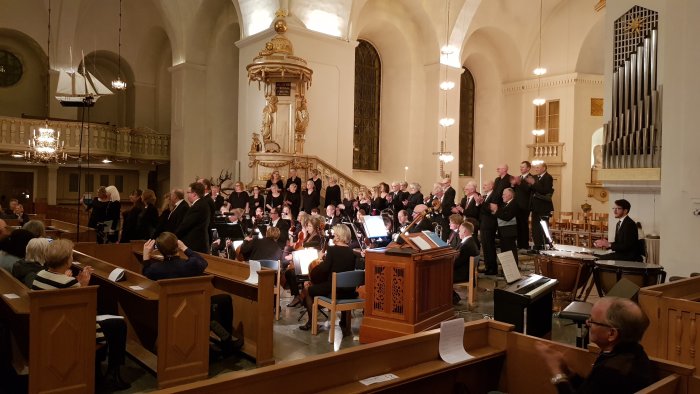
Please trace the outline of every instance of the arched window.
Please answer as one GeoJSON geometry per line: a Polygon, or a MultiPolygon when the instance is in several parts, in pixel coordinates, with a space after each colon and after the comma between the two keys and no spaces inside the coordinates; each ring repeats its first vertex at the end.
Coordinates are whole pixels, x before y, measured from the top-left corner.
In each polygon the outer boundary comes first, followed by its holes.
{"type": "Polygon", "coordinates": [[[355,50],[355,75],[354,98],[354,124],[353,147],[353,169],[368,170],[379,170],[379,130],[380,108],[381,72],[381,62],[377,51],[368,41],[360,40],[355,50]]]}
{"type": "Polygon", "coordinates": [[[459,126],[459,176],[473,176],[473,161],[474,139],[475,87],[473,76],[465,67],[460,79],[460,103],[459,126]]]}

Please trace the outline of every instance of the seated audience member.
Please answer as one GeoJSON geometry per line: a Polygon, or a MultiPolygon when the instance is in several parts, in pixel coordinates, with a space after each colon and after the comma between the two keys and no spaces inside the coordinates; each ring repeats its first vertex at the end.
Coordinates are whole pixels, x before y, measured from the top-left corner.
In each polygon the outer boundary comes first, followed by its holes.
{"type": "Polygon", "coordinates": [[[24,211],[23,205],[18,203],[15,207],[12,214],[10,216],[11,218],[15,218],[19,221],[20,225],[22,225],[26,223],[30,220],[29,217],[24,211]]]}
{"type": "Polygon", "coordinates": [[[8,208],[2,212],[6,215],[10,215],[14,220],[14,212],[16,207],[19,203],[18,199],[14,198],[13,198],[9,200],[9,203],[8,208]]]}
{"type": "Polygon", "coordinates": [[[6,252],[0,256],[0,268],[4,269],[8,272],[12,273],[12,268],[15,262],[25,257],[27,244],[33,238],[35,238],[34,234],[24,229],[16,229],[11,232],[9,236],[0,243],[0,250],[6,252]]]}
{"type": "Polygon", "coordinates": [[[282,254],[282,250],[277,242],[277,241],[280,236],[280,229],[275,227],[269,227],[266,231],[266,236],[262,239],[249,235],[245,238],[240,251],[246,261],[249,260],[259,260],[263,259],[268,260],[281,260],[282,254]]]}
{"type": "Polygon", "coordinates": [[[46,237],[45,225],[42,221],[38,220],[31,220],[24,224],[22,228],[32,233],[36,237],[46,237]]]}
{"type": "MultiPolygon", "coordinates": [[[[208,264],[206,260],[197,253],[189,248],[171,232],[164,232],[155,240],[148,240],[143,246],[143,275],[152,280],[182,278],[202,275],[208,264]],[[163,257],[162,261],[151,262],[151,254],[156,247],[163,257]],[[187,260],[181,259],[178,255],[178,249],[187,256],[187,260]]],[[[242,347],[244,340],[235,338],[231,333],[233,332],[233,306],[230,295],[225,294],[211,296],[210,329],[220,340],[219,345],[224,356],[228,356],[242,347]]]]}
{"type": "Polygon", "coordinates": [[[565,358],[564,354],[543,343],[538,343],[537,348],[553,376],[551,380],[559,393],[635,393],[656,381],[657,375],[643,348],[639,343],[649,324],[648,318],[638,305],[631,300],[611,297],[605,297],[596,302],[586,323],[589,329],[589,337],[591,342],[596,344],[601,350],[588,377],[583,377],[570,370],[565,358]]]}
{"type": "Polygon", "coordinates": [[[36,274],[44,268],[45,258],[45,253],[51,240],[44,238],[33,238],[27,243],[25,257],[15,262],[12,268],[12,275],[17,279],[21,281],[29,288],[31,288],[36,274]]]}
{"type": "MultiPolygon", "coordinates": [[[[92,270],[91,266],[85,266],[76,277],[69,275],[71,271],[73,252],[73,244],[70,240],[59,239],[51,242],[47,247],[45,253],[45,269],[37,273],[32,285],[33,290],[48,290],[87,286],[90,281],[92,270]]],[[[98,343],[106,343],[108,355],[107,377],[114,388],[118,390],[125,390],[131,385],[123,381],[120,375],[120,366],[124,364],[126,349],[126,325],[123,318],[108,318],[96,323],[97,332],[96,339],[98,343]]]]}
{"type": "MultiPolygon", "coordinates": [[[[328,247],[322,262],[309,273],[310,277],[320,278],[323,280],[316,280],[308,287],[304,289],[304,293],[302,296],[307,310],[308,322],[298,328],[307,332],[311,327],[312,321],[312,311],[314,298],[318,296],[331,296],[332,288],[332,273],[339,272],[354,271],[356,265],[354,252],[348,245],[351,236],[349,227],[343,224],[339,224],[334,227],[334,246],[328,247]]],[[[350,311],[343,311],[339,325],[340,325],[344,336],[350,335],[350,311]]],[[[342,299],[345,298],[353,298],[357,297],[356,289],[343,288],[337,290],[337,297],[342,299]]],[[[328,317],[334,321],[334,316],[328,317]]]]}
{"type": "Polygon", "coordinates": [[[601,248],[613,249],[613,253],[605,255],[606,260],[642,261],[642,252],[639,246],[639,238],[638,229],[635,221],[628,216],[632,205],[625,199],[615,200],[615,206],[613,209],[615,218],[619,220],[616,225],[615,238],[614,242],[610,242],[606,239],[602,239],[595,241],[594,246],[601,248]]]}
{"type": "Polygon", "coordinates": [[[0,219],[0,243],[10,235],[11,230],[7,224],[4,220],[0,219]]]}
{"type": "MultiPolygon", "coordinates": [[[[459,254],[453,264],[453,283],[466,282],[471,280],[469,269],[469,263],[470,257],[475,257],[479,256],[479,249],[472,235],[473,233],[473,225],[469,222],[464,221],[459,225],[459,234],[460,242],[458,246],[459,254]]],[[[461,299],[457,293],[453,289],[453,303],[458,304],[461,299]]]]}

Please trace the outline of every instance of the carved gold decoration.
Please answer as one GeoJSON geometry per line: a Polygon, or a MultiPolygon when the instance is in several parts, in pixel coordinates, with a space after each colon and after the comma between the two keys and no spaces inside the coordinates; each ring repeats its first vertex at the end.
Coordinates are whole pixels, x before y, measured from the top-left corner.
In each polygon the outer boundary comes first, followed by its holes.
{"type": "Polygon", "coordinates": [[[590,112],[591,116],[603,116],[603,98],[591,98],[590,112]]]}
{"type": "Polygon", "coordinates": [[[594,9],[597,12],[601,10],[606,7],[606,0],[600,0],[595,4],[594,9]]]}
{"type": "Polygon", "coordinates": [[[252,153],[259,152],[262,150],[262,143],[260,142],[259,135],[258,133],[253,133],[253,138],[252,140],[250,152],[252,153]]]}
{"type": "Polygon", "coordinates": [[[626,28],[627,32],[635,34],[640,34],[644,28],[644,26],[646,19],[645,17],[635,17],[633,18],[628,20],[626,26],[626,28]]]}

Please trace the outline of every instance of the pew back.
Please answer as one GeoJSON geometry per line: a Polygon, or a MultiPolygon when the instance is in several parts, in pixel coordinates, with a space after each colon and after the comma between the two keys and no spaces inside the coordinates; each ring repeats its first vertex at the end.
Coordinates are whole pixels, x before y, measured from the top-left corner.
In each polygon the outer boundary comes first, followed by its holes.
{"type": "Polygon", "coordinates": [[[67,392],[90,393],[94,392],[95,344],[95,326],[97,286],[56,290],[33,291],[28,289],[4,270],[0,270],[0,299],[0,316],[7,325],[11,334],[12,351],[2,357],[12,357],[12,365],[19,374],[29,373],[29,392],[67,392]]]}

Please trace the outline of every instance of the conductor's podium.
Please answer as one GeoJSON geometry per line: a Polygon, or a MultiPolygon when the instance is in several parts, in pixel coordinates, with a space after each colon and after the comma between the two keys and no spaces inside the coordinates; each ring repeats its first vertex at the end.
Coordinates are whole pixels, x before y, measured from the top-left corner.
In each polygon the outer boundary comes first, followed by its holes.
{"type": "Polygon", "coordinates": [[[404,248],[394,251],[385,248],[371,249],[366,252],[365,275],[366,296],[363,320],[360,329],[360,343],[369,343],[424,331],[438,326],[440,322],[453,318],[452,293],[453,262],[458,252],[448,247],[444,247],[421,251],[404,248]]]}

